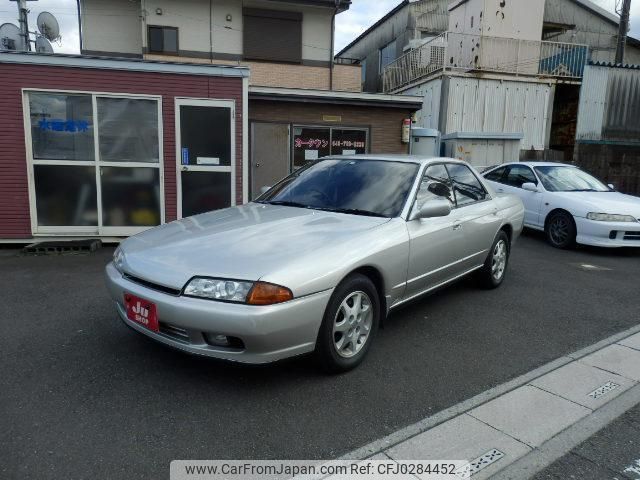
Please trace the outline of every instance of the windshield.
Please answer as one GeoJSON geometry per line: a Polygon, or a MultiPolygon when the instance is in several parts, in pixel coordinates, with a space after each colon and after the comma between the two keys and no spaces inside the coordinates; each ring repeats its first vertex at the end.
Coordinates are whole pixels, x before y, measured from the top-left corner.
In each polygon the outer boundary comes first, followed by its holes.
{"type": "Polygon", "coordinates": [[[593,176],[575,167],[567,166],[540,166],[534,168],[546,190],[554,192],[569,192],[586,191],[601,192],[610,191],[611,189],[593,176]]]}
{"type": "Polygon", "coordinates": [[[419,166],[413,163],[373,160],[324,159],[313,163],[293,173],[259,198],[258,202],[355,214],[385,217],[395,217],[400,214],[416,176],[419,166]]]}

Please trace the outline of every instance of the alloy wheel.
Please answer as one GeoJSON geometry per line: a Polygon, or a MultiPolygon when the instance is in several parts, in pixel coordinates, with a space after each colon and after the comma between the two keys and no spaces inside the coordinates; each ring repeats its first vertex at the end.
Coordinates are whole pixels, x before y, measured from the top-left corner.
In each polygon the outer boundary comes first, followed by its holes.
{"type": "Polygon", "coordinates": [[[341,303],[335,315],[333,326],[333,338],[336,351],[342,358],[350,358],[356,355],[365,345],[369,337],[371,330],[373,318],[373,310],[370,298],[365,292],[357,291],[348,294],[341,303]]]}
{"type": "Polygon", "coordinates": [[[570,229],[569,221],[563,216],[556,216],[551,222],[549,226],[549,235],[552,242],[556,245],[564,245],[567,241],[569,237],[569,233],[570,229]]]}
{"type": "Polygon", "coordinates": [[[492,257],[492,261],[491,272],[493,277],[497,282],[501,279],[504,273],[506,267],[507,259],[507,245],[505,241],[501,238],[496,244],[493,251],[492,257]]]}

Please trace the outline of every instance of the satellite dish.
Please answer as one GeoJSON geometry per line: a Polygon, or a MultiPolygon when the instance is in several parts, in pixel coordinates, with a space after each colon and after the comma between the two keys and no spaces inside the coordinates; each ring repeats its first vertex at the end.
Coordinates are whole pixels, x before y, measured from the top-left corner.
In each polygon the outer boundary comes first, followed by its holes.
{"type": "Polygon", "coordinates": [[[37,53],[54,53],[54,51],[50,42],[44,36],[40,36],[36,39],[35,44],[35,49],[37,53]]]}
{"type": "Polygon", "coordinates": [[[41,12],[37,18],[37,26],[39,31],[46,39],[51,41],[56,40],[59,36],[59,25],[55,17],[51,13],[47,12],[41,12]]]}
{"type": "Polygon", "coordinates": [[[0,50],[10,50],[21,51],[25,50],[25,41],[18,26],[10,23],[5,23],[0,26],[0,50]]]}

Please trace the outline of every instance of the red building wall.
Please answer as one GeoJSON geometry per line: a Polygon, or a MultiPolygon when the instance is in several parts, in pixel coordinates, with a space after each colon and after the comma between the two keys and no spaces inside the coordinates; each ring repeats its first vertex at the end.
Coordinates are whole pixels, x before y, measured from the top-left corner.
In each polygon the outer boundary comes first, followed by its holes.
{"type": "Polygon", "coordinates": [[[22,89],[74,90],[92,92],[157,95],[162,95],[164,171],[165,221],[171,221],[176,218],[176,158],[174,97],[209,98],[235,101],[236,183],[236,203],[242,203],[243,189],[243,162],[242,139],[243,133],[242,78],[164,73],[107,70],[38,65],[0,64],[0,166],[0,238],[28,238],[32,237],[29,204],[24,122],[22,102],[22,89]]]}

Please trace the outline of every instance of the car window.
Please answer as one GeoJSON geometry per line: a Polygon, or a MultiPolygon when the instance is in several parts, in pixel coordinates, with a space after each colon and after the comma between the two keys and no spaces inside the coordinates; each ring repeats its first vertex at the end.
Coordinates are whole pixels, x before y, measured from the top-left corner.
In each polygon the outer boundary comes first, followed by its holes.
{"type": "Polygon", "coordinates": [[[447,164],[447,168],[452,184],[456,203],[458,207],[481,201],[487,198],[488,194],[480,182],[468,166],[461,164],[447,164]]]}
{"type": "Polygon", "coordinates": [[[436,165],[431,165],[426,169],[419,188],[417,196],[417,200],[420,205],[431,199],[443,197],[448,199],[453,206],[455,203],[450,179],[444,164],[438,164],[436,165]]]}
{"type": "Polygon", "coordinates": [[[552,166],[540,166],[535,168],[536,172],[540,178],[546,190],[554,192],[558,191],[569,192],[589,191],[598,192],[606,192],[612,190],[602,182],[586,172],[572,166],[562,165],[552,166]]]}
{"type": "Polygon", "coordinates": [[[488,180],[497,182],[504,183],[503,177],[507,168],[508,167],[501,167],[492,171],[485,175],[485,178],[488,180]]]}
{"type": "Polygon", "coordinates": [[[416,163],[366,159],[355,160],[327,158],[318,160],[298,170],[283,180],[259,198],[257,202],[354,214],[394,217],[399,215],[414,184],[419,167],[416,163]]]}
{"type": "Polygon", "coordinates": [[[528,166],[522,165],[512,165],[509,170],[506,180],[506,184],[514,187],[521,188],[524,183],[533,183],[537,185],[538,182],[532,170],[528,166]]]}

